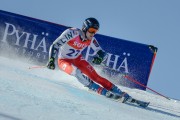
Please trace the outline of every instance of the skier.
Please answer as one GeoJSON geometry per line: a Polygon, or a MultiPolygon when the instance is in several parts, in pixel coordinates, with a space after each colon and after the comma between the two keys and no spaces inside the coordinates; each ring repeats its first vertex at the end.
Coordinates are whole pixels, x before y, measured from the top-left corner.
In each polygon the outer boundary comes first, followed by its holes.
{"type": "Polygon", "coordinates": [[[77,28],[70,28],[64,31],[53,43],[50,47],[49,54],[49,61],[47,65],[47,68],[55,70],[55,58],[58,52],[58,64],[59,68],[70,75],[71,75],[75,76],[78,80],[80,82],[85,86],[92,90],[96,91],[98,93],[107,97],[121,98],[123,103],[124,102],[131,101],[132,97],[127,94],[128,93],[122,91],[115,85],[108,80],[98,75],[94,68],[82,57],[81,52],[88,46],[90,46],[94,51],[94,57],[92,61],[92,63],[100,65],[107,57],[107,55],[105,51],[101,48],[96,39],[94,36],[98,31],[100,26],[98,21],[94,18],[90,17],[92,18],[87,18],[83,23],[82,29],[81,30],[77,28]]]}

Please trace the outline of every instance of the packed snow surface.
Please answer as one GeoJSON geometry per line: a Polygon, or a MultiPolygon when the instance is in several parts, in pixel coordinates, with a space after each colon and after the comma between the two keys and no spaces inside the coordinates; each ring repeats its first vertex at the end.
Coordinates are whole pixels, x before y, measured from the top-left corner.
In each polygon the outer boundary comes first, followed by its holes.
{"type": "MultiPolygon", "coordinates": [[[[0,57],[0,120],[180,120],[180,101],[176,100],[168,100],[162,97],[148,92],[135,89],[126,88],[121,86],[118,87],[127,92],[135,98],[151,102],[148,108],[145,109],[143,108],[117,102],[99,95],[95,93],[90,91],[77,81],[74,77],[70,76],[63,72],[57,69],[55,70],[50,70],[45,68],[41,68],[27,69],[30,67],[37,65],[20,60],[16,60],[4,57],[0,57]]],[[[177,90],[177,95],[179,92],[177,90]]]]}

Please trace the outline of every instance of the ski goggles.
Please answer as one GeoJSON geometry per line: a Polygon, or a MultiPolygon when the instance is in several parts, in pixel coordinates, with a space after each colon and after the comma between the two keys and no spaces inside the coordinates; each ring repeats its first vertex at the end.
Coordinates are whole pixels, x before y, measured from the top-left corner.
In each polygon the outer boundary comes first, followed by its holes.
{"type": "Polygon", "coordinates": [[[94,28],[89,28],[88,31],[89,33],[93,33],[96,34],[98,30],[94,28]]]}

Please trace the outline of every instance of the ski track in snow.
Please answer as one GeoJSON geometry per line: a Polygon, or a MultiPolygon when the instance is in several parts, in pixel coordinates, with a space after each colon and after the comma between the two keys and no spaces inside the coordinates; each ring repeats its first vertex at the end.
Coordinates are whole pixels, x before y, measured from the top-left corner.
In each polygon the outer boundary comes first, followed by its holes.
{"type": "Polygon", "coordinates": [[[99,120],[120,120],[118,119],[126,120],[162,120],[180,120],[180,101],[168,100],[157,95],[148,92],[135,89],[126,88],[121,86],[118,86],[122,89],[127,92],[135,98],[140,99],[151,102],[148,108],[146,109],[132,105],[129,105],[113,101],[88,90],[81,85],[75,78],[64,73],[58,70],[49,70],[45,68],[29,69],[27,68],[34,65],[23,62],[20,60],[14,60],[0,56],[0,120],[85,120],[90,120],[94,119],[99,120]]]}

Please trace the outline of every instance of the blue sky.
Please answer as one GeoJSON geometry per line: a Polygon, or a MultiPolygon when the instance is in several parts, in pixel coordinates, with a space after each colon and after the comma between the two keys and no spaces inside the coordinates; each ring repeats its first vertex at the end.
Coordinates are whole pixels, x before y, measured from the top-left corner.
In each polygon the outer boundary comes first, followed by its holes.
{"type": "Polygon", "coordinates": [[[23,1],[13,0],[15,1],[7,0],[1,0],[0,9],[3,10],[15,13],[48,21],[69,26],[81,28],[83,20],[89,17],[94,17],[98,19],[100,23],[100,29],[99,33],[101,34],[124,39],[140,43],[151,44],[158,47],[158,51],[152,71],[149,80],[148,87],[149,87],[169,97],[180,99],[180,80],[179,76],[180,60],[180,55],[179,51],[180,39],[180,0],[115,0],[111,1],[103,0],[74,0],[70,1],[66,0],[53,0],[49,1],[39,0],[23,1]]]}

